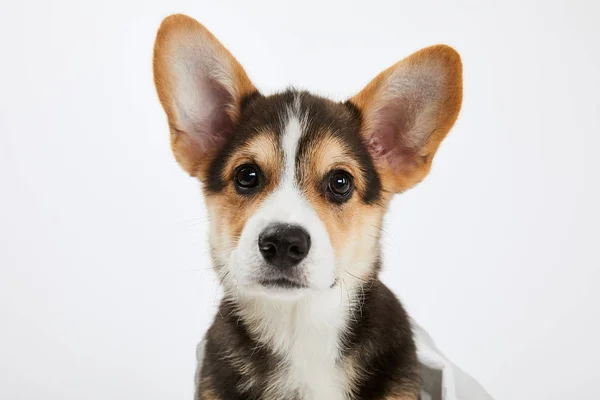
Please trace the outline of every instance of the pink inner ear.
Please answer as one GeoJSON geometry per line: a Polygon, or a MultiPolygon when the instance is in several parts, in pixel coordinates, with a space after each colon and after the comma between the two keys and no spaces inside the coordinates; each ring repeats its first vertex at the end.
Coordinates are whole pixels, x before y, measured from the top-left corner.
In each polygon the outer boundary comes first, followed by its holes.
{"type": "Polygon", "coordinates": [[[213,109],[209,117],[210,125],[211,123],[210,130],[211,134],[209,136],[211,140],[211,144],[215,146],[221,146],[225,141],[232,133],[233,127],[233,122],[227,111],[227,106],[223,106],[218,108],[213,109]]]}
{"type": "Polygon", "coordinates": [[[384,161],[395,170],[399,170],[404,167],[416,150],[414,146],[414,138],[410,138],[410,130],[414,120],[414,112],[411,113],[411,104],[404,98],[398,98],[388,102],[385,106],[374,111],[370,117],[373,121],[373,130],[368,140],[367,146],[370,152],[375,159],[384,161]]]}
{"type": "Polygon", "coordinates": [[[233,101],[232,97],[227,90],[217,83],[208,79],[197,79],[196,84],[197,90],[192,98],[187,100],[193,100],[184,107],[179,107],[183,112],[181,119],[181,124],[185,133],[192,139],[191,141],[195,147],[194,151],[204,154],[217,150],[222,146],[229,135],[231,135],[233,128],[233,121],[228,111],[233,105],[233,101]]]}

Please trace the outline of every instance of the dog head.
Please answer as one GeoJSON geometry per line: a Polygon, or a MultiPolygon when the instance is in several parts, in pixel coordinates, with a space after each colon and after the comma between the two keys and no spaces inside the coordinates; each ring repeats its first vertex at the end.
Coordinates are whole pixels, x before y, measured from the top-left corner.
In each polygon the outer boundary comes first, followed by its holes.
{"type": "Polygon", "coordinates": [[[360,93],[343,103],[292,90],[269,96],[260,94],[236,59],[205,27],[189,17],[174,14],[164,20],[157,35],[154,53],[154,76],[159,98],[168,116],[173,153],[183,169],[202,182],[211,225],[210,244],[215,267],[226,291],[256,296],[301,296],[307,292],[329,290],[341,280],[364,281],[373,277],[378,269],[380,226],[391,196],[415,185],[427,175],[437,148],[456,120],[462,101],[462,70],[460,58],[454,50],[443,45],[426,48],[393,65],[373,79],[360,93]]]}

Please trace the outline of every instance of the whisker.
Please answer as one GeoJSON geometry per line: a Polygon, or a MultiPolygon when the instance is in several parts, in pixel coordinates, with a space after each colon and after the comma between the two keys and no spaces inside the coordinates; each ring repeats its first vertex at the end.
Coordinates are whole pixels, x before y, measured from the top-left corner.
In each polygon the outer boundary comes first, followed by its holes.
{"type": "Polygon", "coordinates": [[[186,269],[175,270],[177,271],[175,272],[201,272],[213,270],[215,269],[212,267],[207,267],[205,268],[186,269]]]}
{"type": "Polygon", "coordinates": [[[364,283],[367,283],[368,281],[353,274],[349,272],[344,269],[343,272],[344,272],[357,279],[364,283]]]}
{"type": "Polygon", "coordinates": [[[378,241],[384,245],[394,248],[395,246],[395,244],[392,244],[384,240],[380,237],[375,236],[367,232],[365,234],[378,241]]]}
{"type": "Polygon", "coordinates": [[[341,278],[342,283],[346,286],[346,293],[348,298],[348,302],[350,313],[349,318],[354,322],[358,322],[358,321],[355,314],[355,310],[353,306],[352,307],[353,302],[352,302],[348,288],[348,286],[343,278],[341,278]]]}

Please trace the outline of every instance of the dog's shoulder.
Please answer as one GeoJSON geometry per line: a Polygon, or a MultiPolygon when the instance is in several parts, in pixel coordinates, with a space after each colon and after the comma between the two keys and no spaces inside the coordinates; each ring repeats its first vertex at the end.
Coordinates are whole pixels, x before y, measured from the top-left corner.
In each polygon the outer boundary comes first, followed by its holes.
{"type": "Polygon", "coordinates": [[[342,341],[344,350],[343,364],[349,375],[354,375],[354,392],[360,400],[393,398],[404,399],[416,398],[420,384],[419,367],[410,319],[401,303],[391,290],[379,280],[375,280],[370,286],[365,288],[359,315],[351,319],[342,341]]]}
{"type": "Polygon", "coordinates": [[[282,360],[267,347],[252,337],[247,326],[237,314],[234,306],[227,302],[223,301],[205,338],[204,354],[197,389],[197,400],[204,400],[203,395],[208,392],[206,400],[221,399],[248,399],[261,398],[258,383],[267,381],[270,374],[277,369],[282,360]]]}

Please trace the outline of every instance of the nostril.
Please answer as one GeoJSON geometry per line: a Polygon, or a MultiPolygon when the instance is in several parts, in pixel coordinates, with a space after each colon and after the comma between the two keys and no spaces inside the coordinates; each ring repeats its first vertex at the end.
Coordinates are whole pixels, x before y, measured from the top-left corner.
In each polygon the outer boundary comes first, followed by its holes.
{"type": "Polygon", "coordinates": [[[295,259],[300,259],[304,257],[305,253],[297,246],[291,246],[288,251],[290,257],[291,257],[295,259]]]}
{"type": "Polygon", "coordinates": [[[277,252],[277,249],[275,245],[271,243],[267,243],[259,246],[260,249],[262,253],[266,255],[275,256],[277,252]]]}

